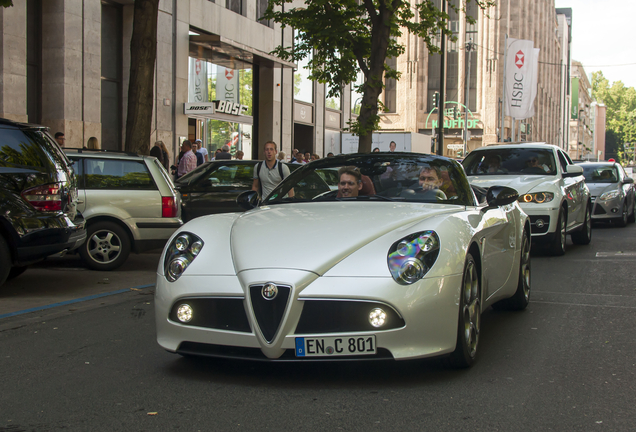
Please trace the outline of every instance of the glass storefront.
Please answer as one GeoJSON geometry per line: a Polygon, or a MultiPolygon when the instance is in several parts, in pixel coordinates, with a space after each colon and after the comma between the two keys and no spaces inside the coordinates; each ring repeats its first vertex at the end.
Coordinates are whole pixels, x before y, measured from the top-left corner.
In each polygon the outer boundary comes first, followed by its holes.
{"type": "Polygon", "coordinates": [[[244,154],[244,159],[250,159],[252,154],[253,113],[253,94],[254,90],[253,75],[253,70],[250,65],[242,63],[241,69],[233,69],[204,60],[196,59],[191,57],[189,67],[189,102],[217,102],[216,114],[210,114],[209,118],[199,118],[198,122],[199,128],[197,136],[202,140],[212,159],[216,150],[226,144],[230,145],[230,152],[234,158],[237,151],[241,150],[244,154]],[[234,109],[221,109],[229,104],[233,104],[234,109]],[[233,121],[227,117],[236,117],[237,121],[233,121]]]}

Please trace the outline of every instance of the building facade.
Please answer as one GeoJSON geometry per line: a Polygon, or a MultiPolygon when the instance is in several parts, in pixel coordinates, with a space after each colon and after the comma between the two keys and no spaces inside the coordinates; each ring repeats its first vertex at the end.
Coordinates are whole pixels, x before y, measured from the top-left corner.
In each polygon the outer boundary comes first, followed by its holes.
{"type": "Polygon", "coordinates": [[[591,85],[583,67],[581,63],[577,61],[572,61],[571,83],[572,97],[570,115],[570,139],[569,154],[572,159],[585,159],[589,157],[596,157],[596,152],[592,124],[594,123],[593,114],[595,114],[594,107],[592,107],[591,85]]]}
{"type": "MultiPolygon", "coordinates": [[[[264,141],[273,140],[289,155],[294,147],[313,153],[340,152],[340,134],[350,117],[352,101],[348,85],[340,98],[327,99],[325,86],[306,79],[307,73],[302,66],[283,61],[270,54],[279,44],[292,45],[293,31],[260,19],[268,5],[268,0],[159,0],[157,55],[153,98],[154,106],[152,130],[149,143],[160,140],[168,146],[173,160],[181,141],[201,139],[211,153],[226,143],[232,145],[232,152],[242,150],[247,158],[261,158],[264,141]]],[[[123,150],[124,146],[134,0],[27,0],[14,2],[15,6],[0,10],[2,58],[0,65],[0,117],[43,124],[66,135],[66,147],[83,147],[91,136],[97,137],[102,149],[123,150]]]]}
{"type": "MultiPolygon", "coordinates": [[[[487,10],[480,9],[472,1],[460,12],[450,11],[450,28],[458,40],[447,44],[445,103],[442,112],[445,124],[443,155],[458,156],[463,148],[463,126],[466,121],[469,133],[468,150],[499,141],[501,126],[501,103],[503,92],[503,68],[506,37],[533,40],[535,48],[540,48],[537,95],[535,101],[535,117],[515,123],[515,138],[510,117],[504,117],[504,138],[526,141],[545,141],[563,147],[567,146],[566,120],[568,94],[569,24],[566,19],[558,20],[553,0],[504,0],[487,10]],[[472,17],[476,23],[471,24],[466,16],[472,17]],[[470,41],[472,50],[466,49],[470,41]]],[[[402,76],[396,83],[386,83],[387,91],[383,93],[386,107],[395,107],[394,111],[382,115],[381,126],[383,130],[417,132],[435,136],[435,128],[438,123],[438,109],[434,106],[433,97],[440,87],[440,54],[429,54],[424,42],[406,32],[401,39],[407,51],[394,61],[402,76]]],[[[441,0],[435,0],[435,5],[440,8],[441,0]]]]}

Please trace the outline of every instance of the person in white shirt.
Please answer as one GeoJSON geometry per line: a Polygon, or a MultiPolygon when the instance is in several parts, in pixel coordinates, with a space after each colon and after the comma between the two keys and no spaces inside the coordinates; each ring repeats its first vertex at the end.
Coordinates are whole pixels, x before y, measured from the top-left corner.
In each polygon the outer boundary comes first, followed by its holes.
{"type": "Polygon", "coordinates": [[[197,151],[197,153],[199,153],[203,155],[204,162],[208,162],[209,158],[208,157],[208,150],[203,145],[201,140],[200,139],[196,139],[193,143],[198,144],[199,148],[197,151]]]}

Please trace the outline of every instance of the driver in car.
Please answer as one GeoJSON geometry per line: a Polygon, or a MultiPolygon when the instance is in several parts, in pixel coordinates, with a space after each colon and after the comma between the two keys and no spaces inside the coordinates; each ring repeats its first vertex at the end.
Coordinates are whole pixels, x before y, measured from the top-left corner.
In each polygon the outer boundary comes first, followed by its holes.
{"type": "Polygon", "coordinates": [[[357,197],[363,186],[361,178],[361,174],[357,167],[353,166],[346,166],[339,169],[338,173],[339,177],[338,188],[338,197],[357,197]]]}
{"type": "Polygon", "coordinates": [[[418,199],[435,201],[440,200],[446,200],[447,198],[444,192],[440,188],[443,184],[442,174],[438,167],[430,166],[424,166],[420,171],[418,178],[418,183],[410,189],[404,190],[407,194],[416,194],[418,199]]]}
{"type": "Polygon", "coordinates": [[[537,155],[532,155],[528,160],[526,164],[528,168],[538,168],[546,172],[550,172],[550,168],[547,165],[539,163],[539,159],[537,155]]]}

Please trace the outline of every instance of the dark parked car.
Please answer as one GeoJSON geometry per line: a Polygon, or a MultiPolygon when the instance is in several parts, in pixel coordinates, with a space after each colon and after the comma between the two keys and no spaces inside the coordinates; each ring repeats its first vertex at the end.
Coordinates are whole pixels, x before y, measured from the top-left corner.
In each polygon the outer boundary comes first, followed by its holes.
{"type": "Polygon", "coordinates": [[[50,255],[78,248],[86,239],[84,218],[77,210],[78,197],[75,174],[70,162],[50,135],[45,127],[0,119],[0,286],[9,278],[17,276],[25,270],[27,265],[43,259],[50,255]]]}
{"type": "MultiPolygon", "coordinates": [[[[175,188],[181,193],[182,217],[184,223],[198,217],[211,214],[234,212],[241,212],[245,210],[237,205],[236,199],[240,193],[252,189],[254,168],[259,161],[253,160],[221,160],[205,163],[175,181],[175,188]]],[[[302,165],[296,164],[287,164],[291,172],[302,165]]]]}

